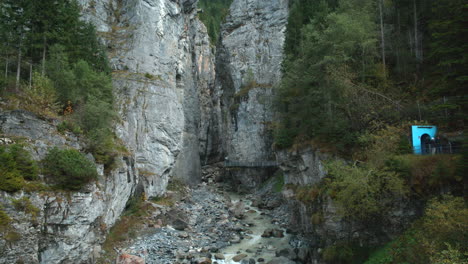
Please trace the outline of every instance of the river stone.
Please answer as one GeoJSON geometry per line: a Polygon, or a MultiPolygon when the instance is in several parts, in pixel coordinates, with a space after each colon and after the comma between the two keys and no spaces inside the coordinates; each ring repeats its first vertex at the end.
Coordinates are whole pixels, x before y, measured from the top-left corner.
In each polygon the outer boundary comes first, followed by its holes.
{"type": "Polygon", "coordinates": [[[284,232],[282,230],[278,229],[274,229],[268,228],[270,229],[266,229],[262,235],[262,237],[268,238],[269,237],[275,237],[280,238],[284,237],[284,232]]]}
{"type": "Polygon", "coordinates": [[[264,262],[265,261],[264,258],[258,258],[257,261],[260,262],[264,262]]]}
{"type": "Polygon", "coordinates": [[[279,229],[274,229],[276,230],[273,230],[272,236],[275,237],[280,238],[284,237],[284,233],[283,231],[279,229]]]}
{"type": "Polygon", "coordinates": [[[255,264],[256,263],[255,259],[251,258],[249,260],[249,264],[255,264]]]}
{"type": "Polygon", "coordinates": [[[241,201],[240,201],[235,204],[234,205],[232,209],[231,207],[231,212],[233,213],[236,218],[241,219],[244,217],[245,207],[244,203],[241,201]]]}
{"type": "Polygon", "coordinates": [[[215,259],[220,260],[224,260],[225,258],[225,256],[224,255],[220,253],[216,253],[215,255],[215,259]]]}
{"type": "Polygon", "coordinates": [[[238,262],[239,262],[246,257],[248,256],[245,254],[239,254],[232,258],[233,261],[238,262]]]}
{"type": "Polygon", "coordinates": [[[200,258],[196,260],[196,263],[201,264],[210,264],[212,263],[211,259],[204,257],[202,258],[200,258]]]}
{"type": "Polygon", "coordinates": [[[233,243],[240,243],[241,239],[239,236],[235,235],[231,238],[230,242],[233,243]]]}

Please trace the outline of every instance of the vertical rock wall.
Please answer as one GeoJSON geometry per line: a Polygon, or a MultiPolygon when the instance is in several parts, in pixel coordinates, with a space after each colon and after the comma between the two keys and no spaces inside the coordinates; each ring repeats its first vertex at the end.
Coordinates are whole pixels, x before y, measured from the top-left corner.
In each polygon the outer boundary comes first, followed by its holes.
{"type": "MultiPolygon", "coordinates": [[[[222,111],[219,117],[221,141],[223,142],[221,148],[224,154],[229,160],[247,162],[275,160],[272,149],[271,123],[273,119],[273,88],[281,79],[281,65],[283,57],[283,48],[288,12],[288,0],[234,0],[230,8],[230,13],[222,26],[220,42],[217,55],[216,90],[219,91],[220,103],[222,111]]],[[[239,173],[233,172],[233,178],[238,178],[243,184],[254,185],[261,180],[250,176],[261,176],[263,171],[242,169],[239,173]]]]}
{"type": "Polygon", "coordinates": [[[122,121],[117,127],[118,134],[130,150],[135,153],[136,164],[146,196],[157,196],[164,193],[170,176],[191,184],[198,182],[200,178],[200,154],[205,146],[200,147],[200,139],[206,139],[207,127],[206,116],[210,116],[211,107],[210,90],[214,81],[214,61],[206,29],[197,17],[196,0],[180,0],[176,1],[164,0],[81,0],[87,19],[94,23],[110,49],[111,64],[113,68],[118,110],[122,121]]]}

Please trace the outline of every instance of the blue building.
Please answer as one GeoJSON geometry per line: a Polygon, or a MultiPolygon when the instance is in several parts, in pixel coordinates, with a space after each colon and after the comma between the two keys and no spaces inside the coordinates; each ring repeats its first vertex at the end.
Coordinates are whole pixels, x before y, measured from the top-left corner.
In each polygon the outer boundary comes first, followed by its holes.
{"type": "Polygon", "coordinates": [[[428,125],[426,126],[411,126],[412,134],[412,144],[414,152],[414,154],[430,154],[432,149],[435,148],[434,143],[434,138],[436,138],[437,131],[437,127],[428,125]]]}

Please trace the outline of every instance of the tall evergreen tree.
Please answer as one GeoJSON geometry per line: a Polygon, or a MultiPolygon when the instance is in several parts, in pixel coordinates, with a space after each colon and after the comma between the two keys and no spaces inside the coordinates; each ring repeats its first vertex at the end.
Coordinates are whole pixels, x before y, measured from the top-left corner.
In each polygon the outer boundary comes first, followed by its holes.
{"type": "Polygon", "coordinates": [[[468,3],[463,0],[439,0],[433,2],[432,11],[433,13],[429,22],[429,26],[431,34],[431,43],[430,56],[437,66],[435,70],[443,79],[445,83],[438,83],[442,85],[435,89],[434,93],[441,95],[467,95],[466,88],[468,84],[468,57],[467,53],[468,47],[468,3]]]}

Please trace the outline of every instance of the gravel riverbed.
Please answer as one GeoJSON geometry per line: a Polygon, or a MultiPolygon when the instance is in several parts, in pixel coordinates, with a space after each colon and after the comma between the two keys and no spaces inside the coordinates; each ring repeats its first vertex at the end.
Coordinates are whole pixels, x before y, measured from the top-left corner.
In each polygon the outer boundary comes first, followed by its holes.
{"type": "MultiPolygon", "coordinates": [[[[275,212],[253,206],[257,204],[256,197],[251,195],[240,195],[223,191],[222,185],[203,183],[196,188],[189,190],[185,196],[173,206],[164,210],[168,225],[155,227],[150,234],[139,237],[129,246],[121,251],[144,258],[146,264],[200,263],[217,263],[221,264],[240,263],[246,264],[259,263],[280,263],[284,264],[295,263],[303,263],[300,259],[305,259],[307,252],[296,236],[287,233],[284,222],[272,217],[275,212]]],[[[281,216],[280,211],[276,210],[276,216],[281,216]]]]}

